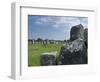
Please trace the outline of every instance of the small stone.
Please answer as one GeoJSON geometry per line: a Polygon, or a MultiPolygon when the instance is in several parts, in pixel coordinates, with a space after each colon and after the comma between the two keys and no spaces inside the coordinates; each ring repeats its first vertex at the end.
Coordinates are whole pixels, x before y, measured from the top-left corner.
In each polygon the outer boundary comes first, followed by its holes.
{"type": "Polygon", "coordinates": [[[56,65],[56,58],[57,52],[48,52],[46,53],[42,53],[40,56],[40,63],[42,66],[55,65],[56,65]]]}

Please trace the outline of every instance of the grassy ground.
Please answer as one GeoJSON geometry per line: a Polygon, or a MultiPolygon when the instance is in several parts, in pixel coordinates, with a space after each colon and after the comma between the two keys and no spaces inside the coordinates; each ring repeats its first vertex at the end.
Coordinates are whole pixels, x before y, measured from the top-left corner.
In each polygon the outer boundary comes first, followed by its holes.
{"type": "Polygon", "coordinates": [[[60,49],[62,45],[63,44],[48,44],[44,46],[43,44],[28,44],[28,66],[40,66],[40,54],[46,52],[52,52],[57,51],[59,54],[60,49]]]}

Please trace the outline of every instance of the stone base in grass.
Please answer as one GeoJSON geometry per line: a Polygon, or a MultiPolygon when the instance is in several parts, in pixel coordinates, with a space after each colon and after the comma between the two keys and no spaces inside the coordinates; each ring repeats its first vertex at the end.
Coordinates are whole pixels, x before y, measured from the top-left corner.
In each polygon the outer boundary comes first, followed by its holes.
{"type": "Polygon", "coordinates": [[[42,53],[40,56],[40,62],[41,66],[47,66],[52,65],[56,65],[56,60],[57,52],[45,52],[47,53],[42,53]]]}

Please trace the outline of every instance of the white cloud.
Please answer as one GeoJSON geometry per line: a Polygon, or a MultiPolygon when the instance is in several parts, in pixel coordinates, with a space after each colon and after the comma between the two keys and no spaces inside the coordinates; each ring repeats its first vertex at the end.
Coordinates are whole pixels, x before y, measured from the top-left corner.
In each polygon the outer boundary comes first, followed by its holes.
{"type": "Polygon", "coordinates": [[[58,18],[56,17],[42,17],[38,19],[37,18],[36,24],[48,24],[55,23],[56,22],[58,18]]]}
{"type": "Polygon", "coordinates": [[[69,32],[71,28],[71,27],[76,25],[81,24],[86,28],[87,27],[88,19],[84,17],[55,17],[57,16],[53,17],[55,16],[50,17],[52,16],[44,17],[46,16],[42,17],[38,19],[37,18],[36,24],[43,24],[51,26],[57,29],[58,28],[63,28],[63,32],[69,32]]]}
{"type": "Polygon", "coordinates": [[[34,22],[37,24],[42,24],[42,22],[38,21],[34,22]]]}

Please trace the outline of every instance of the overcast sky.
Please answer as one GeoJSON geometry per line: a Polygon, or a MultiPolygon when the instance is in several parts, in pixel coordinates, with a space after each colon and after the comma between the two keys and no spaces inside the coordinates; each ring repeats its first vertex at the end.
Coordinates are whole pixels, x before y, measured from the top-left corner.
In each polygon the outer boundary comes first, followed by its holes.
{"type": "Polygon", "coordinates": [[[58,40],[62,40],[69,39],[70,35],[70,31],[71,27],[76,25],[81,24],[85,27],[83,28],[88,28],[88,18],[86,17],[76,17],[72,16],[74,17],[68,16],[45,16],[39,15],[41,16],[37,15],[29,15],[28,18],[28,39],[35,39],[39,38],[46,39],[58,40]]]}

